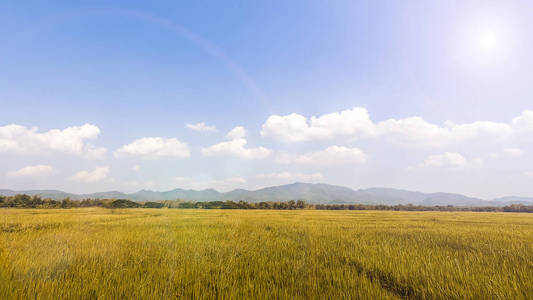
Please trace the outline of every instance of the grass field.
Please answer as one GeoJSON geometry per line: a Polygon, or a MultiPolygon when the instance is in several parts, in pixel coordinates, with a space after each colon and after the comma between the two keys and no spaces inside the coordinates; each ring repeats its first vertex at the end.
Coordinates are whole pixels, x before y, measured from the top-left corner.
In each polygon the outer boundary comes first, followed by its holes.
{"type": "Polygon", "coordinates": [[[533,299],[533,215],[508,213],[335,211],[211,210],[142,209],[112,210],[92,208],[63,210],[32,210],[0,209],[0,299],[36,298],[41,299],[108,299],[117,298],[156,299],[189,298],[334,299],[360,298],[387,299],[533,299]]]}

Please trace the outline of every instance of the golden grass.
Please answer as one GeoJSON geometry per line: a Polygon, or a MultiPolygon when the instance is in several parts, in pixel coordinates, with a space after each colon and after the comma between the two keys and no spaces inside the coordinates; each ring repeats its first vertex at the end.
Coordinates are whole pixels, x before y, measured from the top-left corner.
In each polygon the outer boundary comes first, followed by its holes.
{"type": "Polygon", "coordinates": [[[202,210],[142,209],[113,210],[89,208],[65,210],[28,210],[0,209],[0,299],[36,298],[41,299],[113,299],[117,298],[158,299],[184,298],[189,299],[310,299],[533,299],[533,215],[505,213],[345,211],[202,210]]]}

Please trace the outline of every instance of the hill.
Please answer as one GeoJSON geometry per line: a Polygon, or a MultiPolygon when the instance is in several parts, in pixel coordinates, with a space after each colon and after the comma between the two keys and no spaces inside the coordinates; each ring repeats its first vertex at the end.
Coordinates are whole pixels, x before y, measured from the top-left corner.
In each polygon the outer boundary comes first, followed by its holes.
{"type": "Polygon", "coordinates": [[[533,205],[533,198],[519,197],[505,197],[492,200],[485,200],[452,193],[428,193],[388,188],[373,188],[354,190],[346,187],[324,184],[294,183],[285,185],[268,187],[252,191],[243,189],[238,189],[228,192],[219,192],[213,189],[200,190],[182,189],[176,189],[162,192],[143,190],[130,194],[114,191],[86,194],[74,194],[56,190],[30,190],[24,191],[0,190],[0,195],[8,196],[18,194],[38,195],[42,197],[60,200],[68,197],[72,199],[84,199],[88,198],[101,199],[126,199],[136,201],[151,201],[180,199],[190,201],[223,201],[227,200],[252,202],[302,200],[310,203],[321,204],[349,204],[353,203],[394,205],[399,204],[411,204],[428,206],[443,205],[466,206],[503,206],[513,204],[520,204],[533,205]]]}

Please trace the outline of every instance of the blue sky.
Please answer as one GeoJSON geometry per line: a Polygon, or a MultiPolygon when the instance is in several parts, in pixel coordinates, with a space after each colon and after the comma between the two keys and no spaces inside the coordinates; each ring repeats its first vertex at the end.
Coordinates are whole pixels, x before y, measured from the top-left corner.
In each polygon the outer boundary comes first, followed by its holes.
{"type": "Polygon", "coordinates": [[[531,78],[532,74],[533,27],[528,14],[533,5],[530,1],[327,1],[199,1],[192,3],[129,1],[57,1],[53,4],[42,1],[3,1],[0,5],[0,131],[1,188],[21,189],[54,188],[75,192],[88,192],[116,189],[126,191],[142,189],[166,190],[177,187],[230,189],[239,187],[252,188],[298,181],[323,182],[357,188],[381,186],[430,191],[458,192],[486,198],[512,194],[533,196],[529,183],[533,175],[532,145],[533,129],[531,78]],[[194,130],[185,126],[206,123],[207,130],[194,130]]]}

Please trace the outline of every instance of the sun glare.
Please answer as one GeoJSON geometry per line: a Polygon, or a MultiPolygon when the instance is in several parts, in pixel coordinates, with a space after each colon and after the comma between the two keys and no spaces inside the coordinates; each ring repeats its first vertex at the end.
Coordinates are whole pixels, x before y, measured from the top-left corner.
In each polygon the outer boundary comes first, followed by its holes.
{"type": "Polygon", "coordinates": [[[484,21],[470,26],[467,30],[466,43],[470,57],[484,64],[496,64],[509,54],[510,38],[510,33],[506,26],[500,22],[494,22],[484,21]]]}
{"type": "Polygon", "coordinates": [[[489,54],[496,54],[502,46],[502,38],[497,30],[492,29],[488,28],[483,30],[478,33],[477,43],[480,51],[489,54]]]}
{"type": "Polygon", "coordinates": [[[483,28],[479,28],[475,34],[476,35],[473,40],[476,51],[478,55],[481,55],[487,58],[496,58],[505,54],[505,36],[502,29],[498,28],[488,27],[483,28]]]}

